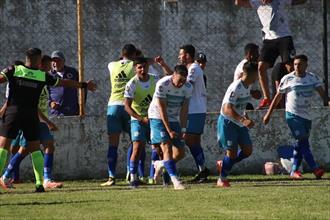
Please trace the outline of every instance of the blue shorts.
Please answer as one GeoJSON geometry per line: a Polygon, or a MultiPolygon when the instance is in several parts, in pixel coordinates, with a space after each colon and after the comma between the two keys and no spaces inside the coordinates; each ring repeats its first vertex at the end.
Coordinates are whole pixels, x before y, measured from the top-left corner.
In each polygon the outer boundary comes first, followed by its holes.
{"type": "Polygon", "coordinates": [[[123,131],[130,134],[130,118],[129,114],[125,111],[124,106],[120,105],[109,105],[107,111],[107,128],[108,134],[113,134],[120,133],[123,131]]]}
{"type": "Polygon", "coordinates": [[[237,151],[238,149],[238,145],[247,145],[252,146],[252,141],[251,141],[248,129],[245,127],[241,127],[231,121],[220,115],[218,119],[217,130],[217,135],[219,146],[219,147],[224,149],[225,150],[233,150],[237,151]]]}
{"type": "Polygon", "coordinates": [[[298,116],[293,114],[289,112],[286,112],[286,120],[291,131],[291,132],[295,139],[300,139],[309,138],[311,127],[312,125],[312,121],[298,116]]]}
{"type": "Polygon", "coordinates": [[[194,134],[199,134],[197,135],[203,134],[204,127],[206,118],[206,113],[198,113],[196,114],[188,114],[187,129],[187,133],[194,134]]]}
{"type": "MultiPolygon", "coordinates": [[[[161,119],[150,119],[150,124],[151,134],[150,132],[151,139],[151,143],[153,144],[157,144],[164,143],[170,140],[173,146],[180,148],[184,147],[185,143],[184,142],[181,138],[170,139],[170,137],[161,119]]],[[[169,122],[170,128],[177,133],[180,138],[181,135],[181,128],[179,122],[169,122]]]]}
{"type": "Polygon", "coordinates": [[[54,139],[53,135],[49,129],[46,123],[42,122],[40,122],[40,127],[39,132],[40,132],[39,136],[40,142],[53,141],[54,139]]]}
{"type": "Polygon", "coordinates": [[[131,138],[133,142],[136,141],[140,141],[145,142],[150,140],[150,128],[148,123],[148,125],[144,124],[143,123],[136,120],[131,120],[131,138]]]}
{"type": "MultiPolygon", "coordinates": [[[[39,127],[39,138],[40,142],[53,141],[54,139],[54,138],[49,129],[46,123],[42,122],[40,122],[39,127]]],[[[27,145],[27,141],[24,136],[23,132],[20,130],[16,138],[11,142],[11,146],[17,146],[26,147],[27,145]]]]}

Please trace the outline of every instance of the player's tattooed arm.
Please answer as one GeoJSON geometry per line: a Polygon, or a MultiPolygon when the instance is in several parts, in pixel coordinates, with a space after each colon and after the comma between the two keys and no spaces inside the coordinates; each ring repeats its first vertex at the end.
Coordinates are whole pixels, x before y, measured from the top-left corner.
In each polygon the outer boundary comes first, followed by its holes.
{"type": "Polygon", "coordinates": [[[186,129],[187,123],[188,114],[189,104],[189,99],[185,99],[185,100],[181,109],[180,114],[180,118],[181,128],[183,128],[183,132],[181,133],[185,133],[184,130],[186,129]]]}
{"type": "Polygon", "coordinates": [[[266,126],[268,124],[272,113],[275,107],[279,104],[283,97],[283,93],[277,92],[277,93],[274,98],[267,112],[264,116],[263,118],[263,122],[266,126]]]}

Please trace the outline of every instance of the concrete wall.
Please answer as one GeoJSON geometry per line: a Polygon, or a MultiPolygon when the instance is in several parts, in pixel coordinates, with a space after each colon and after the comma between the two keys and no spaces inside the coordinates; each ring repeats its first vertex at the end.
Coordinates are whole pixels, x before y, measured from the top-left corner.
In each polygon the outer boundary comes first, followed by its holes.
{"type": "MultiPolygon", "coordinates": [[[[106,157],[108,144],[107,143],[106,124],[105,117],[87,117],[81,120],[78,118],[60,118],[54,120],[59,127],[60,131],[54,133],[56,141],[56,150],[54,164],[54,176],[61,179],[94,178],[107,178],[107,164],[106,157]]],[[[265,112],[261,111],[250,112],[249,116],[256,121],[256,126],[250,132],[254,147],[254,151],[251,157],[234,167],[233,173],[262,173],[263,165],[266,161],[277,161],[278,159],[276,148],[280,145],[290,144],[294,141],[284,120],[284,113],[281,109],[280,111],[275,111],[270,123],[266,127],[261,123],[261,119],[265,112]]],[[[330,112],[330,108],[316,108],[312,110],[313,119],[313,123],[310,141],[312,146],[312,150],[316,160],[330,168],[330,121],[329,116],[330,112]]],[[[223,155],[218,147],[216,135],[217,121],[218,114],[208,114],[207,121],[202,139],[202,143],[205,153],[207,165],[215,174],[215,164],[216,160],[222,159],[223,155]]],[[[126,171],[126,150],[129,143],[127,136],[122,139],[120,146],[117,171],[122,177],[126,171]]],[[[195,167],[194,162],[187,149],[187,155],[178,165],[178,169],[180,173],[191,174],[195,173],[195,167]]],[[[22,171],[22,175],[31,177],[32,172],[30,159],[23,161],[22,171]]],[[[147,147],[147,168],[149,167],[150,153],[150,147],[147,147]]]]}
{"type": "MultiPolygon", "coordinates": [[[[178,4],[164,6],[164,0],[84,0],[84,33],[85,79],[94,78],[98,84],[99,89],[95,94],[88,97],[87,104],[87,114],[95,116],[104,115],[109,94],[109,79],[107,67],[108,63],[119,57],[119,51],[125,43],[132,42],[143,51],[146,56],[155,56],[161,54],[172,67],[176,64],[179,46],[186,43],[192,43],[198,50],[206,53],[208,57],[208,66],[205,72],[209,78],[208,89],[208,111],[218,111],[222,99],[226,89],[232,80],[235,67],[243,57],[243,48],[246,43],[253,42],[261,44],[261,36],[260,23],[254,10],[235,7],[232,0],[205,0],[201,1],[191,0],[178,0],[178,4]]],[[[42,48],[48,54],[57,49],[62,50],[66,56],[67,64],[77,66],[76,0],[58,1],[45,0],[41,1],[29,0],[0,0],[0,49],[1,53],[0,68],[4,68],[15,60],[24,58],[24,51],[28,48],[34,46],[42,48]]],[[[322,76],[322,19],[321,0],[309,0],[306,4],[288,8],[290,22],[292,29],[297,53],[306,53],[310,58],[310,70],[322,76]]],[[[321,101],[316,99],[315,106],[321,105],[321,101]]],[[[0,100],[5,96],[0,95],[0,100]]]]}

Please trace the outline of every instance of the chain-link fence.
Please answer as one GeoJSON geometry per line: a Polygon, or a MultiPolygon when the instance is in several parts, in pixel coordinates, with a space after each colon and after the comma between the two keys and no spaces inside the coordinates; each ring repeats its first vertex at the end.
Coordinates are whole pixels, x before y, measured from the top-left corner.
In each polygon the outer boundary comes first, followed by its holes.
{"type": "MultiPolygon", "coordinates": [[[[218,111],[224,94],[233,77],[235,67],[243,59],[245,43],[253,42],[261,46],[262,39],[261,26],[255,9],[237,8],[232,0],[221,1],[215,0],[205,0],[201,1],[189,0],[168,1],[160,0],[83,0],[83,19],[85,79],[94,78],[98,84],[98,91],[88,97],[86,113],[90,115],[103,115],[105,111],[109,95],[109,74],[107,68],[108,63],[119,58],[121,47],[126,43],[132,43],[142,50],[146,56],[162,55],[170,66],[176,65],[179,47],[183,44],[190,43],[194,45],[198,51],[203,52],[207,55],[208,63],[205,72],[208,78],[208,111],[218,111]]],[[[41,1],[14,0],[10,1],[0,0],[0,48],[1,52],[0,67],[5,67],[14,61],[23,59],[25,50],[30,47],[39,47],[48,55],[54,50],[60,50],[64,52],[67,65],[78,67],[77,56],[76,0],[54,2],[49,0],[41,1]]],[[[322,60],[322,7],[321,0],[308,0],[306,4],[290,7],[286,7],[297,53],[307,54],[309,58],[309,70],[323,77],[322,60]]],[[[323,103],[319,100],[314,104],[319,106],[323,103]]]]}

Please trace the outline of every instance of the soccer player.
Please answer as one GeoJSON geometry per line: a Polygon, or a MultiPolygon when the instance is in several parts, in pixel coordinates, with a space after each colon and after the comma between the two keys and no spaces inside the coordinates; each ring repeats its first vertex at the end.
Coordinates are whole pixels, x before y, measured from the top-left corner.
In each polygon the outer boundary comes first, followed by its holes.
{"type": "Polygon", "coordinates": [[[132,187],[137,187],[139,183],[137,176],[138,167],[141,153],[144,149],[146,144],[150,136],[150,130],[148,116],[148,109],[152,99],[155,89],[158,78],[149,74],[148,73],[148,63],[146,58],[141,57],[137,57],[134,61],[134,67],[136,75],[127,83],[124,96],[125,100],[124,105],[127,112],[131,117],[131,138],[133,143],[133,147],[129,165],[130,171],[130,181],[132,187]]]}
{"type": "MultiPolygon", "coordinates": [[[[244,58],[237,66],[234,73],[234,81],[239,79],[242,77],[244,70],[243,72],[243,67],[246,62],[258,62],[259,58],[259,46],[253,43],[248,43],[244,48],[244,58]]],[[[257,82],[255,82],[251,87],[251,93],[254,93],[254,97],[262,98],[259,96],[256,95],[261,93],[258,90],[257,82]]],[[[254,110],[254,107],[252,103],[248,103],[246,107],[246,110],[254,110]]]]}
{"type": "Polygon", "coordinates": [[[109,142],[107,157],[108,161],[108,173],[109,177],[107,182],[101,184],[101,186],[111,186],[115,185],[116,169],[117,160],[118,156],[118,148],[120,135],[123,131],[129,134],[130,132],[130,118],[129,114],[125,111],[124,104],[124,95],[125,87],[129,80],[135,76],[133,65],[133,60],[136,56],[136,47],[131,44],[126,44],[121,51],[121,55],[122,59],[118,61],[110,62],[108,66],[109,71],[110,75],[111,87],[111,93],[108,104],[107,115],[107,126],[109,142]]]}
{"type": "Polygon", "coordinates": [[[295,179],[302,179],[302,176],[299,170],[303,157],[317,178],[321,178],[326,171],[316,163],[310,149],[309,137],[312,123],[310,114],[311,106],[311,99],[315,89],[323,99],[326,95],[321,82],[317,75],[307,71],[308,59],[306,55],[297,55],[294,59],[294,71],[283,77],[280,83],[278,91],[271,104],[266,114],[263,118],[264,124],[268,124],[273,110],[281,100],[284,94],[286,94],[286,101],[285,106],[286,116],[286,120],[293,136],[296,140],[296,144],[294,146],[294,160],[292,170],[290,176],[295,179]]]}
{"type": "MultiPolygon", "coordinates": [[[[37,48],[31,48],[26,51],[26,58],[25,65],[11,66],[0,72],[0,83],[4,83],[8,81],[9,85],[9,92],[6,109],[3,117],[0,123],[0,172],[1,174],[6,163],[6,162],[11,140],[17,136],[19,130],[22,130],[27,141],[28,141],[26,149],[21,148],[19,152],[10,161],[11,166],[15,167],[22,158],[25,150],[29,150],[31,152],[33,164],[39,166],[34,166],[36,175],[43,176],[43,163],[44,159],[40,150],[39,131],[38,105],[40,94],[45,85],[62,86],[77,88],[87,88],[92,91],[96,90],[96,86],[92,81],[84,82],[78,82],[70,80],[65,80],[55,79],[47,73],[39,70],[41,59],[41,50],[37,48]]],[[[0,185],[4,188],[11,188],[10,179],[3,175],[0,179],[0,185]]],[[[41,183],[36,186],[36,192],[44,192],[44,188],[41,183]]]]}
{"type": "Polygon", "coordinates": [[[159,182],[159,178],[160,170],[165,167],[170,176],[170,177],[175,189],[184,189],[184,187],[178,179],[176,169],[176,162],[184,157],[184,143],[181,139],[185,136],[189,104],[189,100],[192,94],[192,85],[187,81],[188,69],[183,65],[178,65],[174,67],[174,72],[171,76],[166,76],[157,82],[155,92],[152,101],[148,110],[148,116],[150,120],[151,136],[151,142],[154,144],[160,144],[163,155],[163,160],[154,162],[156,171],[155,176],[156,182],[159,182]]]}
{"type": "Polygon", "coordinates": [[[224,149],[226,152],[222,163],[222,167],[219,168],[220,172],[220,176],[217,182],[217,187],[230,187],[230,184],[227,178],[234,164],[235,164],[250,156],[252,152],[252,142],[250,138],[248,129],[252,128],[254,126],[254,122],[250,119],[247,116],[244,112],[246,105],[250,99],[250,86],[258,79],[258,64],[251,62],[246,62],[243,66],[243,74],[241,78],[232,82],[226,92],[222,102],[221,111],[218,120],[217,131],[219,147],[224,149]],[[242,149],[238,150],[238,145],[242,149]]]}
{"type": "MultiPolygon", "coordinates": [[[[202,70],[204,71],[204,70],[206,67],[207,62],[207,58],[205,54],[201,52],[200,51],[197,55],[197,57],[195,61],[195,62],[199,64],[202,70]]],[[[207,86],[207,78],[205,73],[203,71],[204,75],[203,73],[204,84],[205,82],[205,89],[207,86]]]]}
{"type": "Polygon", "coordinates": [[[186,134],[185,139],[186,145],[188,146],[197,166],[198,172],[194,179],[194,181],[202,183],[206,181],[209,174],[209,169],[205,167],[205,158],[203,150],[201,144],[201,135],[203,132],[205,123],[206,115],[207,101],[203,70],[201,69],[200,65],[195,62],[195,46],[187,44],[180,47],[178,59],[179,59],[180,63],[186,66],[188,70],[188,74],[187,81],[193,85],[193,91],[191,99],[189,103],[188,125],[186,134]]]}
{"type": "MultiPolygon", "coordinates": [[[[40,141],[44,148],[44,162],[43,166],[44,172],[44,176],[43,184],[44,188],[61,188],[64,184],[60,182],[53,182],[51,173],[53,164],[54,150],[54,140],[53,136],[50,131],[57,131],[58,129],[55,124],[51,122],[48,118],[48,99],[49,95],[47,87],[45,86],[42,91],[39,100],[39,105],[40,131],[39,135],[40,141]]],[[[7,178],[13,177],[14,183],[18,181],[20,161],[18,161],[15,168],[9,164],[4,174],[7,178]]],[[[16,139],[11,143],[12,147],[11,152],[15,151],[15,153],[19,150],[14,150],[17,145],[25,148],[27,143],[22,132],[20,132],[16,139]]],[[[51,69],[51,57],[43,54],[41,61],[41,66],[40,70],[49,73],[51,69]]],[[[42,177],[36,175],[36,184],[39,185],[42,181],[42,177]]],[[[22,156],[22,160],[30,152],[24,151],[25,152],[22,156]]]]}
{"type": "Polygon", "coordinates": [[[284,12],[284,7],[287,5],[295,5],[305,3],[307,0],[235,0],[236,5],[244,7],[251,7],[257,10],[258,15],[261,23],[262,24],[263,42],[258,70],[259,70],[259,82],[262,90],[263,96],[258,108],[265,108],[269,107],[271,100],[268,82],[267,69],[273,67],[274,63],[278,56],[281,56],[282,62],[286,64],[290,58],[292,58],[295,54],[295,50],[290,29],[289,26],[286,12],[284,12]]]}

